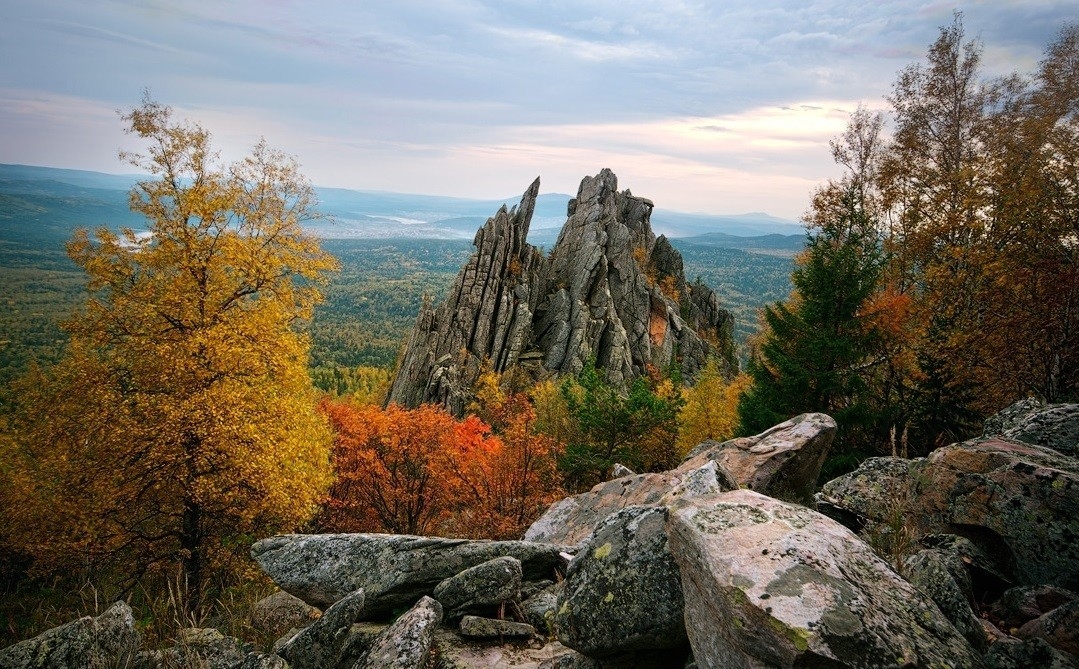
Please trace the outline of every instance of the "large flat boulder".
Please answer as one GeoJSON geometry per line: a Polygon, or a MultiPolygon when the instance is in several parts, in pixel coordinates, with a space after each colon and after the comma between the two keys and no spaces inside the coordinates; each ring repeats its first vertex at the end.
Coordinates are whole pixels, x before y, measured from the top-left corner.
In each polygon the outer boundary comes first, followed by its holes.
{"type": "Polygon", "coordinates": [[[862,522],[885,523],[887,515],[900,510],[920,534],[949,533],[967,537],[987,554],[996,557],[1005,571],[1019,584],[1038,585],[1047,583],[1074,590],[1079,589],[1079,475],[1079,461],[1048,448],[996,438],[983,438],[944,447],[919,460],[881,459],[869,460],[858,470],[826,484],[817,498],[821,509],[840,518],[846,513],[862,522]]]}
{"type": "Polygon", "coordinates": [[[698,668],[803,667],[845,667],[864,669],[901,666],[982,667],[980,658],[931,601],[903,579],[848,529],[816,512],[744,489],[681,501],[671,507],[667,529],[671,551],[679,567],[685,603],[685,622],[698,668]]]}
{"type": "Polygon", "coordinates": [[[524,580],[540,580],[553,578],[556,567],[563,567],[566,547],[525,541],[491,541],[380,534],[329,534],[325,535],[280,535],[256,542],[251,549],[252,556],[263,570],[284,590],[312,605],[324,608],[356,590],[363,589],[365,593],[364,619],[373,619],[410,606],[423,596],[431,594],[438,583],[469,568],[499,557],[510,556],[520,561],[524,580]]]}

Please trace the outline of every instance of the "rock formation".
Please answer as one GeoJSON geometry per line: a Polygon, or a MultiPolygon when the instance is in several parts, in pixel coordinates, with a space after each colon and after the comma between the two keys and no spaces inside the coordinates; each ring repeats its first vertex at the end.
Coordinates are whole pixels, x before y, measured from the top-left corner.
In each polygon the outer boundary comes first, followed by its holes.
{"type": "Polygon", "coordinates": [[[709,287],[685,282],[681,256],[663,236],[656,238],[650,224],[652,202],[617,190],[617,177],[609,170],[584,179],[568,208],[568,218],[551,253],[547,257],[525,242],[539,187],[537,178],[514,209],[503,208],[475,234],[475,251],[439,307],[424,307],[410,336],[388,400],[406,406],[438,402],[457,415],[463,414],[472,387],[486,363],[496,373],[518,366],[539,375],[545,372],[576,373],[592,358],[611,383],[622,386],[644,373],[648,364],[660,369],[677,368],[687,380],[693,378],[710,355],[720,355],[732,371],[735,365],[731,335],[733,320],[709,287]]]}

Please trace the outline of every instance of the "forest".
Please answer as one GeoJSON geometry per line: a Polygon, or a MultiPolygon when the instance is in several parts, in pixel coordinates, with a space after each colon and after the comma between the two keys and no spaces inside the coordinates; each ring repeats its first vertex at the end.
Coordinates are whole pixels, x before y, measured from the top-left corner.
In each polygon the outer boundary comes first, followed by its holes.
{"type": "Polygon", "coordinates": [[[755,434],[801,412],[833,415],[840,428],[823,476],[846,472],[871,455],[915,456],[977,433],[984,418],[1023,397],[1058,403],[1079,395],[1079,26],[1064,27],[1033,71],[995,79],[983,75],[981,43],[968,38],[958,15],[920,61],[899,71],[885,113],[860,107],[828,149],[844,175],[818,186],[807,209],[805,249],[793,257],[680,241],[687,277],[702,277],[736,315],[746,365],[742,374],[710,364],[692,384],[653,368],[621,389],[607,384],[590,364],[576,375],[530,383],[512,372],[482,374],[467,416],[452,416],[437,407],[403,408],[382,403],[399,347],[424,299],[439,297],[471,251],[465,241],[318,240],[303,225],[319,217],[313,191],[293,160],[261,144],[236,164],[216,164],[209,132],[149,97],[122,117],[130,132],[145,141],[145,152],[124,157],[152,177],[136,185],[130,205],[153,233],[79,228],[54,250],[2,247],[4,424],[0,437],[0,568],[4,635],[13,640],[38,632],[55,613],[85,606],[88,593],[127,597],[148,612],[167,598],[173,614],[195,622],[223,614],[224,603],[252,582],[247,550],[254,539],[289,531],[380,531],[494,538],[517,537],[548,503],[607,478],[616,462],[639,472],[669,470],[699,441],[755,434]]]}

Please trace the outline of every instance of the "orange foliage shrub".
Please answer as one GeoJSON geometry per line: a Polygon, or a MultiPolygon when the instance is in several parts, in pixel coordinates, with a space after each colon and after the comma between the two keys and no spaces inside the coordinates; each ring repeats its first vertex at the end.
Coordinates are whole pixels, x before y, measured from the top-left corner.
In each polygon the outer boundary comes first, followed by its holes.
{"type": "Polygon", "coordinates": [[[382,532],[487,538],[515,538],[560,492],[556,485],[554,444],[548,438],[531,433],[533,417],[529,403],[511,398],[495,413],[502,436],[491,435],[491,427],[475,415],[459,421],[440,408],[428,404],[411,410],[392,405],[384,409],[343,400],[324,400],[320,408],[329,417],[336,433],[333,458],[337,477],[318,522],[322,530],[336,532],[382,532]]]}

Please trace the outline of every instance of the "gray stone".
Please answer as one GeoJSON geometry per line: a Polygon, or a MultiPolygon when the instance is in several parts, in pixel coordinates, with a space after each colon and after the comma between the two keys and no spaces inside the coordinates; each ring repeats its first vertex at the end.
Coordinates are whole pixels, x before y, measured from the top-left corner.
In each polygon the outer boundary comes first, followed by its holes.
{"type": "Polygon", "coordinates": [[[1079,404],[1058,404],[1037,408],[1018,418],[1013,425],[1000,434],[1001,438],[1046,447],[1071,457],[1079,457],[1079,404]]]}
{"type": "Polygon", "coordinates": [[[546,660],[539,665],[538,669],[601,669],[599,662],[594,659],[572,650],[568,651],[546,660]]]}
{"type": "Polygon", "coordinates": [[[1041,638],[1058,650],[1074,655],[1079,657],[1079,601],[1070,601],[1023,625],[1016,634],[1019,638],[1041,638]]]}
{"type": "Polygon", "coordinates": [[[699,450],[679,466],[678,471],[699,467],[712,460],[733,478],[740,488],[747,488],[775,498],[802,503],[811,503],[815,491],[821,467],[828,453],[837,428],[834,420],[823,413],[801,414],[756,436],[731,440],[710,448],[699,450]]]}
{"type": "Polygon", "coordinates": [[[296,627],[303,627],[310,624],[321,615],[320,611],[286,592],[278,591],[262,599],[255,603],[251,619],[252,626],[259,631],[274,634],[280,634],[284,631],[296,627]]]}
{"type": "Polygon", "coordinates": [[[433,595],[443,606],[445,618],[450,621],[459,618],[465,613],[520,599],[522,578],[521,562],[514,557],[504,556],[476,565],[442,581],[434,588],[433,595]]]}
{"type": "Polygon", "coordinates": [[[592,657],[607,657],[627,652],[684,647],[686,642],[682,595],[677,567],[668,550],[665,529],[666,508],[635,506],[614,513],[600,525],[583,549],[570,564],[558,601],[555,623],[559,642],[592,657]]]}
{"type": "Polygon", "coordinates": [[[1044,403],[1034,398],[1023,398],[983,421],[983,437],[997,437],[1002,436],[1004,432],[1015,427],[1027,416],[1045,407],[1044,403]]]}
{"type": "Polygon", "coordinates": [[[612,468],[612,478],[621,478],[627,476],[633,476],[637,473],[625,466],[619,463],[615,463],[612,468]]]}
{"type": "Polygon", "coordinates": [[[442,619],[442,607],[435,599],[424,596],[414,606],[383,631],[375,640],[371,647],[354,665],[354,669],[421,669],[426,665],[434,636],[442,619]]]}
{"type": "Polygon", "coordinates": [[[510,620],[485,618],[478,616],[466,615],[461,619],[459,631],[463,636],[477,638],[496,639],[516,637],[530,637],[536,634],[535,628],[531,625],[510,620]]]}
{"type": "Polygon", "coordinates": [[[890,514],[900,513],[918,535],[960,532],[987,554],[996,557],[1012,583],[1030,585],[1051,584],[1073,590],[1079,588],[1079,491],[1079,461],[1048,448],[989,437],[938,448],[925,458],[907,461],[896,458],[867,460],[858,470],[825,484],[817,500],[821,511],[846,513],[860,523],[884,523],[890,514]]]}
{"type": "Polygon", "coordinates": [[[365,603],[365,592],[361,589],[346,596],[328,608],[322,616],[309,626],[300,631],[274,652],[287,660],[292,669],[327,669],[337,666],[350,667],[360,655],[361,649],[349,642],[355,639],[349,635],[353,623],[360,619],[365,603]]]}
{"type": "Polygon", "coordinates": [[[247,654],[238,669],[292,669],[284,659],[275,654],[256,653],[247,654]]]}
{"type": "Polygon", "coordinates": [[[912,584],[931,599],[974,648],[983,653],[987,647],[987,639],[979,620],[972,610],[969,599],[971,590],[970,579],[960,557],[932,549],[925,549],[905,559],[903,574],[912,584]]]}
{"type": "Polygon", "coordinates": [[[550,586],[533,594],[521,603],[520,608],[527,622],[544,635],[555,636],[555,626],[554,619],[558,606],[558,597],[562,587],[561,583],[550,586]]]}
{"type": "Polygon", "coordinates": [[[532,581],[553,577],[556,569],[564,566],[563,552],[572,548],[524,541],[490,541],[379,534],[332,534],[328,535],[281,535],[256,542],[250,552],[262,569],[284,590],[315,606],[324,607],[359,589],[365,590],[364,618],[377,618],[409,606],[422,596],[431,593],[439,582],[464,570],[498,557],[510,556],[520,560],[524,577],[532,581]]]}
{"type": "Polygon", "coordinates": [[[36,637],[15,644],[0,650],[0,669],[66,669],[75,668],[104,669],[134,661],[141,642],[135,627],[131,609],[125,602],[117,602],[98,617],[87,616],[44,632],[36,637]]]}
{"type": "Polygon", "coordinates": [[[991,615],[998,620],[1005,630],[1017,630],[1025,624],[1069,602],[1079,599],[1079,595],[1067,589],[1049,585],[1039,586],[1018,586],[1008,589],[990,608],[991,615]]]}
{"type": "Polygon", "coordinates": [[[847,667],[863,669],[900,666],[981,667],[981,659],[929,599],[901,578],[853,533],[823,515],[746,490],[680,501],[671,508],[668,525],[671,552],[679,565],[685,601],[685,620],[696,663],[701,667],[847,667]]]}
{"type": "Polygon", "coordinates": [[[1002,641],[991,646],[985,657],[985,663],[986,669],[1079,669],[1079,662],[1074,657],[1057,650],[1041,639],[1034,638],[1023,641],[1002,641]]]}
{"type": "Polygon", "coordinates": [[[188,628],[180,631],[177,645],[161,652],[159,658],[160,666],[167,668],[196,666],[202,669],[236,669],[245,659],[249,650],[239,639],[223,635],[220,631],[210,628],[188,628]]]}

